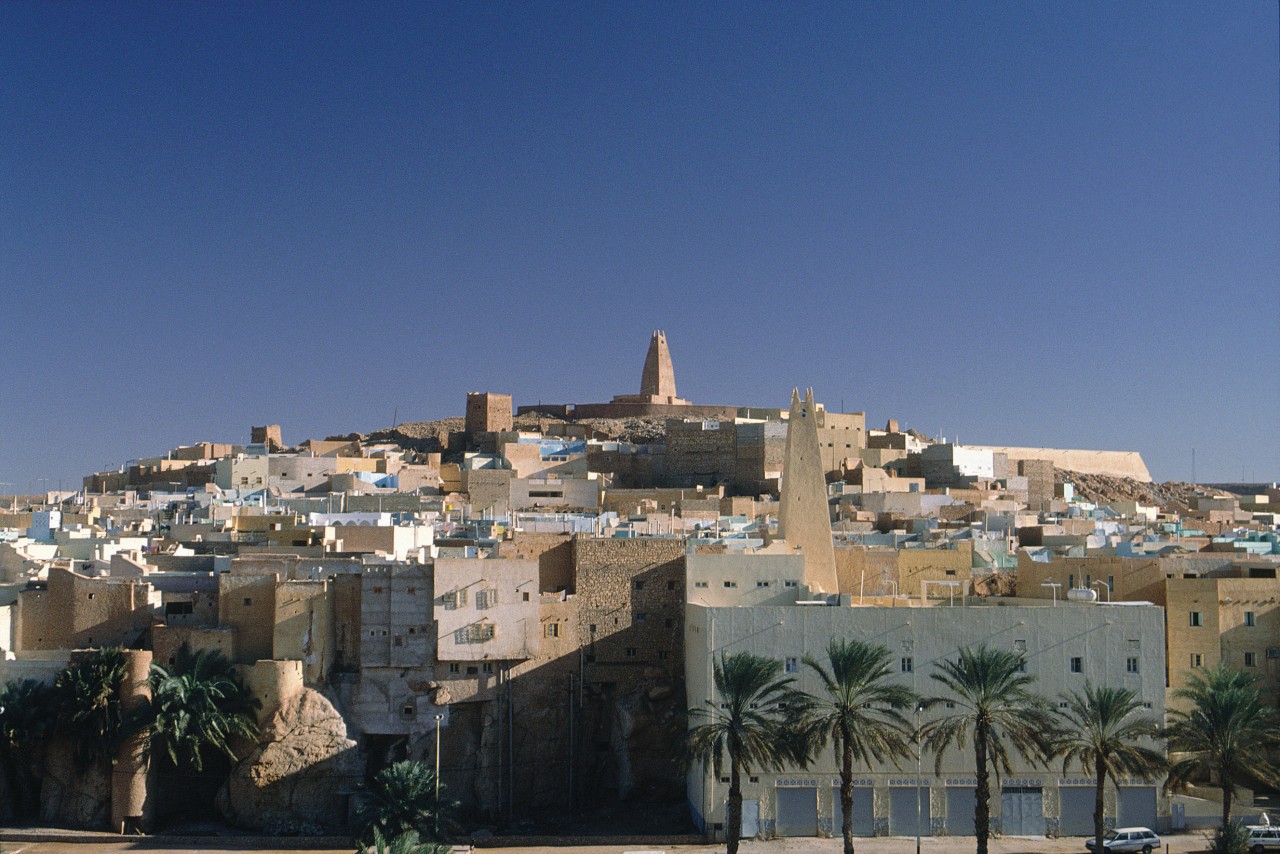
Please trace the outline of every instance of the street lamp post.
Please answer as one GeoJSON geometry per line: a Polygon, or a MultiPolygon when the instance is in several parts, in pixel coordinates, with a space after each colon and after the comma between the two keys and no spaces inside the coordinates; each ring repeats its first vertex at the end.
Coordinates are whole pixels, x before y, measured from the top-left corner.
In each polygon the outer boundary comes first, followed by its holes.
{"type": "Polygon", "coordinates": [[[438,839],[439,836],[440,787],[440,728],[444,716],[440,713],[434,713],[435,725],[435,805],[433,811],[435,834],[438,839]]]}
{"type": "Polygon", "coordinates": [[[1053,607],[1054,605],[1056,608],[1056,590],[1062,586],[1059,582],[1046,582],[1039,585],[1043,588],[1044,587],[1052,588],[1053,607]]]}
{"type": "Polygon", "coordinates": [[[1101,585],[1106,591],[1107,600],[1108,604],[1112,598],[1112,593],[1110,585],[1105,581],[1100,579],[1092,582],[1093,586],[1101,585]]]}
{"type": "Polygon", "coordinates": [[[920,854],[921,848],[921,790],[920,781],[922,774],[922,745],[919,739],[921,720],[922,704],[917,703],[916,708],[917,757],[916,800],[916,854],[920,854]]]}

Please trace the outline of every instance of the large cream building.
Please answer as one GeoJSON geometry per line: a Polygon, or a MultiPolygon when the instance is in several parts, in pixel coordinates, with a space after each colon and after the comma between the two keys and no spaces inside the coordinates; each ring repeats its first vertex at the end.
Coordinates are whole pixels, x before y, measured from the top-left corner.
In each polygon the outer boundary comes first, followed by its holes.
{"type": "MultiPolygon", "coordinates": [[[[724,653],[747,652],[777,658],[803,689],[816,694],[821,687],[802,663],[805,654],[821,660],[831,637],[860,638],[887,646],[900,679],[924,695],[939,695],[941,686],[930,677],[937,661],[954,656],[960,646],[988,645],[1025,652],[1028,672],[1037,678],[1037,689],[1057,702],[1061,693],[1082,690],[1087,681],[1136,689],[1153,718],[1163,720],[1165,705],[1164,610],[1150,604],[1088,604],[999,599],[932,599],[920,607],[858,607],[806,604],[706,607],[692,587],[686,611],[686,678],[690,708],[713,703],[712,660],[724,653]]],[[[941,774],[934,774],[934,756],[925,754],[918,770],[914,757],[904,757],[900,768],[890,765],[856,769],[853,827],[858,836],[915,834],[918,785],[923,835],[972,835],[975,792],[972,751],[945,754],[941,774]]],[[[839,833],[838,772],[830,747],[811,768],[774,773],[755,768],[744,780],[744,836],[819,836],[839,833]]],[[[1063,775],[1060,763],[1046,768],[1019,760],[1014,773],[992,783],[992,828],[1004,834],[1057,836],[1091,832],[1094,784],[1088,774],[1063,775]]],[[[1118,792],[1108,783],[1105,815],[1120,825],[1158,826],[1169,811],[1159,789],[1161,780],[1123,780],[1118,792]]],[[[696,764],[687,775],[687,793],[695,822],[704,830],[723,833],[728,774],[718,779],[696,764]]],[[[712,574],[690,558],[690,573],[712,574]]],[[[798,600],[804,588],[790,588],[798,600]]]]}

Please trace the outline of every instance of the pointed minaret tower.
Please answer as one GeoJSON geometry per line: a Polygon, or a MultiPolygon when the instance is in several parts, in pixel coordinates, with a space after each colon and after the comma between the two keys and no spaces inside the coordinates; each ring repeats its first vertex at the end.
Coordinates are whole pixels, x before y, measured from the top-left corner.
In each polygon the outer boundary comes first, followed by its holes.
{"type": "Polygon", "coordinates": [[[672,360],[664,332],[656,329],[652,335],[643,370],[640,395],[646,397],[677,399],[677,394],[672,360]]]}
{"type": "Polygon", "coordinates": [[[779,536],[794,548],[798,547],[805,558],[805,580],[813,590],[837,594],[838,587],[824,473],[821,463],[817,429],[817,412],[812,389],[808,389],[802,402],[797,388],[792,391],[779,508],[779,536]]]}

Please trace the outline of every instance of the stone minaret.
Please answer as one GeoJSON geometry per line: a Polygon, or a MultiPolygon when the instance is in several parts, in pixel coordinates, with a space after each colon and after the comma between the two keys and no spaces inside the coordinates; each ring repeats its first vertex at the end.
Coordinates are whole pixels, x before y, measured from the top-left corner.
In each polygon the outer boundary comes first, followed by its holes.
{"type": "Polygon", "coordinates": [[[805,580],[813,590],[837,594],[838,588],[824,472],[821,463],[817,429],[817,412],[812,389],[808,389],[802,402],[798,390],[793,389],[783,467],[779,514],[779,535],[790,547],[799,548],[805,559],[805,580]]]}
{"type": "Polygon", "coordinates": [[[677,394],[673,365],[664,332],[656,329],[652,335],[642,374],[640,396],[677,399],[677,394]]]}

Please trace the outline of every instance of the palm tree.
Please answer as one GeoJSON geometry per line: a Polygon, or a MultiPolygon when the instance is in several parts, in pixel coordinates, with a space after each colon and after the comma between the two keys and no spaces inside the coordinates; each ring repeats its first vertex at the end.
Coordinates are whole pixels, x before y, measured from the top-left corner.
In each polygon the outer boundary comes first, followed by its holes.
{"type": "Polygon", "coordinates": [[[1184,787],[1194,779],[1215,778],[1223,793],[1222,826],[1224,833],[1229,823],[1233,791],[1236,784],[1252,778],[1273,786],[1280,785],[1280,775],[1270,758],[1271,752],[1280,746],[1280,722],[1275,711],[1262,700],[1253,677],[1220,664],[1210,670],[1189,674],[1187,686],[1175,692],[1175,698],[1189,702],[1188,711],[1176,709],[1169,712],[1170,723],[1166,730],[1170,752],[1186,755],[1172,763],[1165,786],[1166,790],[1184,787]]]}
{"type": "Polygon", "coordinates": [[[217,651],[199,650],[193,655],[185,646],[179,655],[178,666],[171,672],[160,665],[152,664],[150,679],[151,697],[143,713],[151,749],[160,748],[175,767],[189,766],[198,773],[203,771],[208,754],[220,755],[233,762],[237,758],[231,742],[233,738],[256,738],[258,730],[253,710],[261,705],[235,673],[231,662],[217,651]]]}
{"type": "Polygon", "coordinates": [[[372,832],[372,843],[367,846],[362,842],[357,842],[356,854],[447,854],[452,849],[448,845],[436,842],[421,842],[417,832],[411,830],[394,837],[388,838],[376,826],[372,832]]]}
{"type": "Polygon", "coordinates": [[[40,782],[34,768],[38,762],[38,753],[50,731],[53,715],[49,689],[45,685],[29,679],[18,682],[8,682],[0,692],[0,757],[3,761],[15,814],[19,817],[29,815],[38,807],[40,782]]]}
{"type": "Polygon", "coordinates": [[[893,672],[887,647],[862,641],[833,638],[828,643],[826,664],[806,655],[803,662],[818,676],[826,695],[810,699],[810,716],[806,726],[806,736],[816,752],[832,742],[840,773],[840,800],[843,815],[842,828],[845,854],[853,854],[852,819],[852,785],[854,761],[863,767],[890,759],[897,765],[898,758],[908,753],[913,727],[899,710],[914,708],[918,700],[916,693],[906,686],[889,682],[893,672]]]}
{"type": "Polygon", "coordinates": [[[1135,690],[1103,686],[1095,687],[1087,681],[1083,693],[1075,692],[1061,696],[1067,707],[1058,713],[1065,725],[1058,748],[1063,756],[1063,775],[1074,762],[1086,773],[1092,772],[1095,779],[1094,833],[1097,852],[1103,850],[1105,780],[1109,777],[1118,789],[1120,775],[1149,778],[1164,771],[1168,764],[1163,752],[1144,745],[1138,742],[1159,737],[1161,728],[1155,719],[1142,714],[1143,704],[1135,690]]]}
{"type": "Polygon", "coordinates": [[[438,785],[435,773],[427,763],[409,760],[395,763],[378,772],[368,789],[366,798],[359,806],[356,816],[359,839],[372,841],[375,832],[393,841],[411,831],[437,841],[439,820],[454,804],[437,797],[443,787],[438,785]]]}
{"type": "Polygon", "coordinates": [[[990,799],[989,765],[999,775],[1013,772],[1007,742],[1019,756],[1047,762],[1056,741],[1057,723],[1049,702],[1031,689],[1035,678],[1024,672],[1023,657],[1012,651],[990,648],[984,644],[976,649],[965,647],[960,649],[958,660],[941,660],[930,677],[947,689],[948,696],[930,698],[926,703],[927,708],[946,701],[956,711],[925,723],[918,735],[924,746],[936,754],[935,772],[940,774],[945,751],[953,746],[959,750],[972,743],[975,755],[976,786],[975,827],[978,854],[988,854],[990,799]]]}
{"type": "Polygon", "coordinates": [[[741,836],[742,816],[741,774],[757,768],[780,770],[789,762],[806,763],[809,756],[797,725],[788,721],[789,713],[795,721],[803,720],[807,699],[792,687],[795,678],[781,678],[782,664],[778,660],[741,652],[724,655],[714,665],[713,679],[716,699],[706,701],[707,707],[689,709],[690,717],[706,721],[688,731],[687,751],[689,758],[709,765],[718,777],[727,753],[730,772],[730,784],[726,814],[727,853],[736,854],[741,836]]]}
{"type": "Polygon", "coordinates": [[[97,649],[82,659],[71,664],[56,677],[53,693],[57,713],[56,729],[72,741],[76,762],[84,769],[92,765],[109,766],[127,734],[121,705],[120,684],[125,674],[124,652],[118,647],[97,649]]]}

